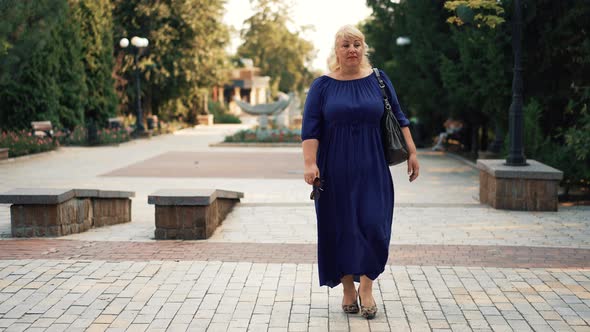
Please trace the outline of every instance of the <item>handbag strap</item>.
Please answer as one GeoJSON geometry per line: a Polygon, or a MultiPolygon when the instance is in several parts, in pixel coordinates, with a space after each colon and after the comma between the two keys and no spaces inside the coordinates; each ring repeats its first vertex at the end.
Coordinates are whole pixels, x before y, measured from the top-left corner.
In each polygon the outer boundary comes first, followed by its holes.
{"type": "Polygon", "coordinates": [[[385,107],[385,111],[387,112],[387,111],[391,112],[392,116],[391,116],[395,121],[399,128],[399,122],[397,118],[393,112],[390,102],[385,90],[386,86],[381,76],[378,68],[373,68],[373,70],[378,80],[380,89],[383,99],[385,107]]]}
{"type": "MultiPolygon", "coordinates": [[[[392,113],[392,108],[385,90],[386,86],[381,76],[378,68],[373,68],[373,70],[377,78],[384,103],[386,112],[387,111],[391,111],[392,113]]],[[[396,120],[397,123],[397,118],[394,116],[396,120]]]]}

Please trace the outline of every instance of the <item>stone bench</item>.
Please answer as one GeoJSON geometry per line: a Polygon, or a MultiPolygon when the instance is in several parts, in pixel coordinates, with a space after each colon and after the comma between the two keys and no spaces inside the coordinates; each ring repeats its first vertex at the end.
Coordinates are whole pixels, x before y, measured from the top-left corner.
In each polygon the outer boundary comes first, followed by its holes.
{"type": "Polygon", "coordinates": [[[155,204],[155,220],[156,226],[155,239],[181,239],[188,240],[209,238],[236,204],[244,197],[243,193],[216,189],[197,189],[193,190],[175,189],[162,189],[148,196],[148,204],[155,204]]]}
{"type": "Polygon", "coordinates": [[[11,229],[13,237],[53,237],[84,232],[90,228],[127,222],[131,221],[131,197],[135,196],[134,192],[85,189],[20,188],[0,194],[0,203],[12,204],[10,208],[11,218],[11,229]]]}

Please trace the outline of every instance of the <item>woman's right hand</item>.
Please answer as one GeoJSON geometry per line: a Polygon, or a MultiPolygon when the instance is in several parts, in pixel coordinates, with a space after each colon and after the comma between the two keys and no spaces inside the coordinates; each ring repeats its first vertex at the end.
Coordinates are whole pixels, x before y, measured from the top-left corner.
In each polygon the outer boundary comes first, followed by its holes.
{"type": "Polygon", "coordinates": [[[314,180],[316,177],[320,178],[319,169],[316,163],[312,163],[314,164],[305,165],[304,168],[304,178],[305,182],[311,185],[312,185],[314,180]]]}

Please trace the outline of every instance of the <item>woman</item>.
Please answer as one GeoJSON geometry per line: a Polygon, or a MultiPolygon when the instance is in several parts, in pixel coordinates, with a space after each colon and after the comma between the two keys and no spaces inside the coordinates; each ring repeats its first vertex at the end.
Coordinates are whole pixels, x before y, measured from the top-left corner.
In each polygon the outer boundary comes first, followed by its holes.
{"type": "MultiPolygon", "coordinates": [[[[337,32],[333,52],[328,62],[331,72],[316,79],[310,87],[305,105],[302,132],[304,163],[304,179],[309,184],[314,184],[314,195],[318,226],[318,260],[320,284],[335,287],[342,282],[344,293],[342,308],[346,313],[359,313],[357,297],[360,301],[362,315],[368,319],[374,318],[377,310],[372,291],[373,282],[383,271],[388,258],[394,203],[393,184],[390,172],[383,153],[380,130],[380,121],[384,110],[384,106],[377,78],[373,72],[366,54],[367,47],[363,34],[353,26],[344,26],[337,32]],[[359,291],[355,289],[354,280],[360,281],[359,291]]],[[[385,74],[381,71],[395,115],[401,126],[410,154],[407,164],[410,183],[418,177],[419,169],[415,147],[408,127],[409,122],[401,111],[393,86],[385,74]]]]}

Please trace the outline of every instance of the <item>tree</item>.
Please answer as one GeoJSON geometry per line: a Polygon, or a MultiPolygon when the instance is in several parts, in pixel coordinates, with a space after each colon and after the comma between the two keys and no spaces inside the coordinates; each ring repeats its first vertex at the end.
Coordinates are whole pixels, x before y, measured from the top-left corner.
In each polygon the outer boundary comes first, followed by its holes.
{"type": "Polygon", "coordinates": [[[524,70],[525,79],[524,92],[525,96],[538,100],[540,109],[540,121],[536,124],[544,136],[543,148],[529,156],[564,171],[563,185],[567,194],[569,187],[579,185],[588,187],[590,183],[590,159],[587,152],[590,140],[590,116],[588,116],[588,106],[590,102],[590,21],[590,2],[575,0],[558,1],[539,0],[525,2],[524,15],[525,19],[523,44],[524,70]]]}
{"type": "Polygon", "coordinates": [[[113,35],[112,10],[110,0],[100,0],[90,1],[70,0],[70,6],[75,20],[80,29],[82,44],[83,63],[85,74],[85,85],[87,89],[87,96],[85,100],[84,113],[87,124],[107,124],[107,118],[116,115],[117,99],[114,88],[114,82],[112,75],[114,65],[113,56],[113,35]]]}
{"type": "Polygon", "coordinates": [[[447,90],[455,99],[460,98],[466,102],[467,107],[459,110],[460,116],[466,119],[471,129],[471,151],[475,156],[480,147],[478,143],[478,133],[481,126],[481,148],[487,149],[487,125],[490,120],[494,124],[496,140],[493,149],[496,153],[501,147],[502,136],[506,126],[507,114],[506,110],[510,94],[508,69],[510,48],[509,47],[510,35],[503,24],[505,20],[503,16],[505,11],[501,2],[493,0],[462,0],[458,1],[445,1],[445,8],[457,15],[448,17],[447,21],[460,27],[452,29],[457,48],[454,58],[444,57],[442,65],[447,90]],[[463,82],[457,80],[457,73],[462,73],[463,82]]]}
{"type": "Polygon", "coordinates": [[[577,0],[552,1],[548,0],[527,1],[524,14],[525,18],[523,45],[523,62],[525,79],[524,90],[525,96],[538,99],[543,108],[542,123],[544,135],[552,135],[558,133],[560,127],[567,128],[576,124],[580,115],[579,111],[571,112],[566,112],[569,102],[577,103],[581,101],[581,94],[577,91],[590,88],[590,2],[577,0]]]}
{"type": "Polygon", "coordinates": [[[506,21],[502,16],[504,9],[500,1],[496,0],[453,0],[451,1],[445,1],[445,8],[451,11],[455,11],[457,15],[450,16],[447,20],[447,22],[461,26],[466,23],[474,23],[478,28],[485,26],[492,28],[494,28],[506,21]]]}
{"type": "MultiPolygon", "coordinates": [[[[588,98],[590,89],[590,16],[590,2],[575,0],[558,1],[542,0],[537,1],[523,0],[521,4],[524,15],[523,54],[525,107],[524,108],[525,145],[527,149],[527,155],[564,171],[564,185],[567,189],[570,184],[588,185],[588,154],[579,152],[587,150],[590,135],[587,129],[590,122],[587,113],[588,98]]],[[[512,22],[512,12],[513,2],[509,0],[497,3],[505,8],[505,19],[512,22]]],[[[505,27],[513,24],[508,24],[499,26],[488,25],[500,34],[510,35],[505,27]]],[[[470,0],[461,2],[470,9],[482,9],[472,6],[482,1],[470,0]]],[[[459,7],[447,7],[463,17],[459,12],[459,7]]],[[[447,5],[452,3],[456,4],[460,1],[447,1],[447,5]]],[[[485,30],[486,26],[480,24],[476,26],[485,30]]],[[[450,22],[459,23],[451,18],[450,22]]],[[[503,11],[497,11],[498,16],[503,11]]]]}
{"type": "Polygon", "coordinates": [[[441,56],[450,52],[453,46],[449,41],[450,33],[448,24],[444,23],[447,14],[443,7],[442,3],[425,0],[402,1],[398,4],[388,0],[368,0],[367,4],[373,9],[373,16],[361,26],[371,50],[370,57],[373,65],[384,69],[391,78],[400,97],[400,101],[404,110],[409,116],[417,118],[423,131],[416,136],[425,140],[439,132],[442,124],[449,114],[449,105],[447,95],[442,83],[440,68],[441,56]],[[411,41],[409,45],[397,45],[395,40],[399,37],[408,37],[411,41]]]}
{"type": "Polygon", "coordinates": [[[22,1],[0,0],[0,106],[0,129],[28,128],[31,120],[51,120],[54,125],[72,127],[83,122],[83,110],[86,93],[84,68],[80,60],[82,56],[82,47],[80,33],[75,22],[71,16],[67,0],[26,0],[22,1]]]}
{"type": "MultiPolygon", "coordinates": [[[[148,113],[157,114],[165,119],[181,115],[185,116],[202,112],[204,91],[213,85],[223,81],[227,64],[227,59],[224,49],[230,37],[227,28],[222,22],[224,2],[215,0],[167,0],[163,1],[147,0],[114,0],[115,35],[117,40],[123,37],[140,36],[148,38],[151,44],[142,55],[140,62],[144,107],[148,113]]],[[[133,75],[132,57],[122,57],[123,50],[117,48],[117,73],[128,80],[119,80],[120,87],[127,90],[120,92],[135,97],[133,86],[129,87],[126,83],[133,75]]]]}
{"type": "Polygon", "coordinates": [[[497,133],[503,133],[506,127],[507,113],[510,97],[509,59],[506,55],[510,50],[507,36],[502,29],[483,28],[478,29],[468,26],[452,29],[452,39],[456,49],[448,55],[442,56],[441,73],[446,93],[451,101],[450,105],[451,115],[466,122],[468,131],[471,136],[467,143],[472,153],[476,154],[480,148],[485,149],[487,145],[487,132],[488,124],[494,125],[497,133]],[[481,142],[478,140],[481,127],[481,142]]]}
{"type": "Polygon", "coordinates": [[[290,31],[287,26],[289,19],[289,7],[284,4],[282,0],[257,0],[256,13],[245,21],[246,26],[241,32],[241,36],[244,42],[239,47],[237,53],[240,57],[252,59],[255,65],[261,69],[261,73],[271,77],[271,88],[274,94],[278,91],[301,91],[309,85],[311,75],[307,67],[312,59],[314,49],[312,44],[300,36],[300,31],[290,31]]]}

